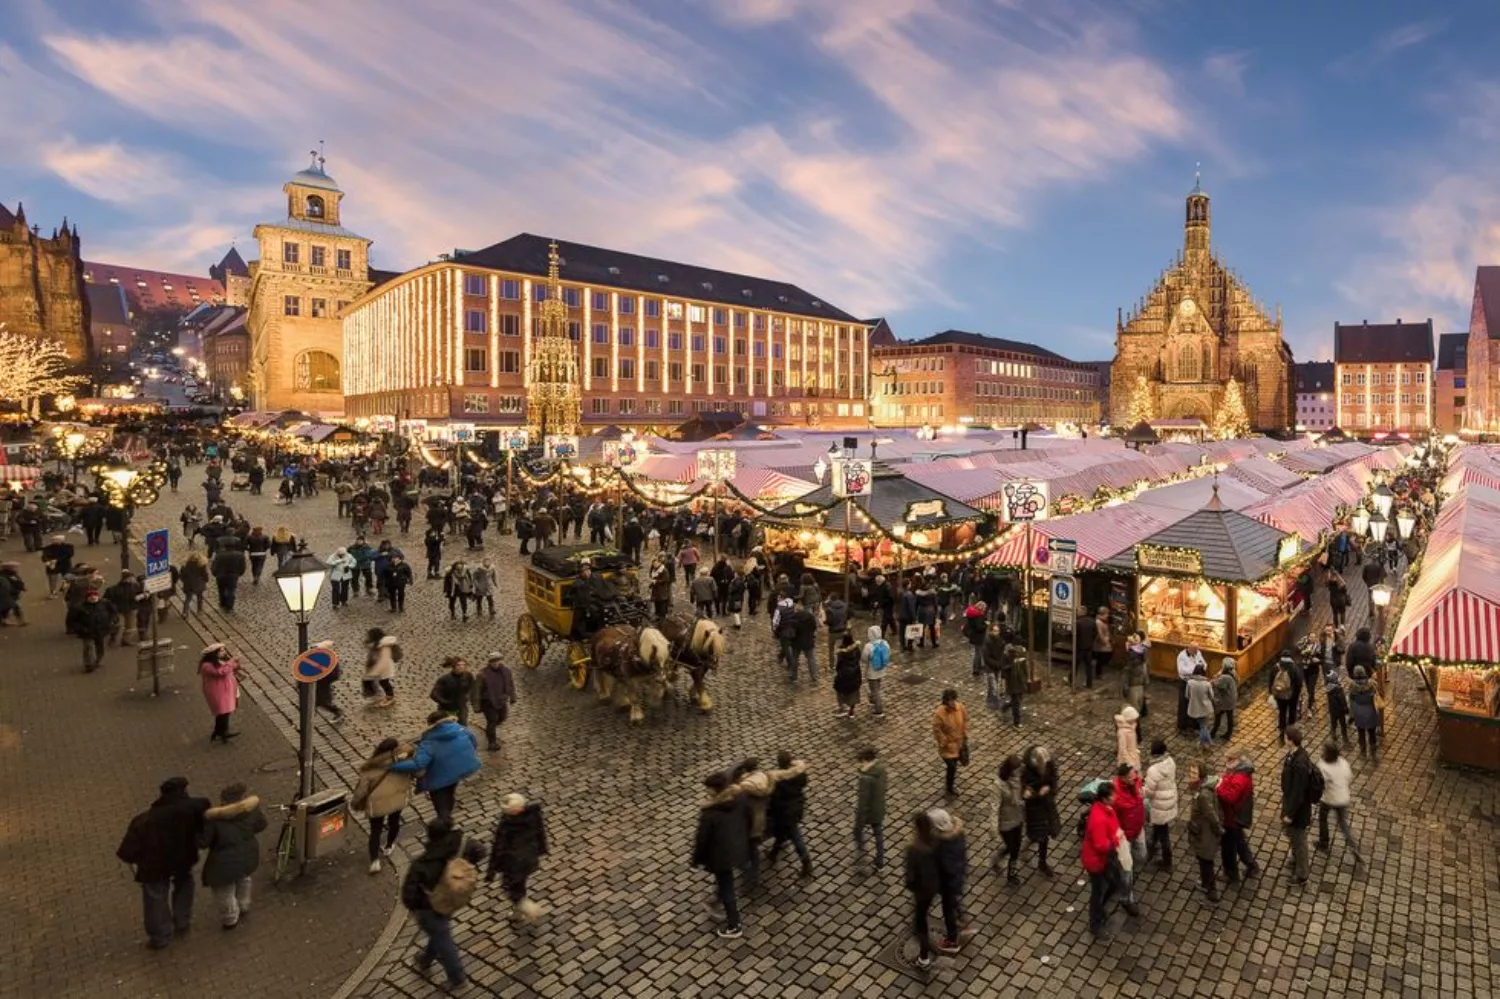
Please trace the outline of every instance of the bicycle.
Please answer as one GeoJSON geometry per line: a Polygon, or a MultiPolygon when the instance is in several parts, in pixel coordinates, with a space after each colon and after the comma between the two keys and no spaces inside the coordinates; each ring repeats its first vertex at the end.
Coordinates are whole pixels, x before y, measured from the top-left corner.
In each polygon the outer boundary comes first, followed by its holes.
{"type": "Polygon", "coordinates": [[[295,805],[283,805],[276,806],[283,816],[283,823],[277,840],[273,873],[273,884],[279,885],[293,865],[296,853],[296,832],[294,818],[296,811],[295,805]]]}

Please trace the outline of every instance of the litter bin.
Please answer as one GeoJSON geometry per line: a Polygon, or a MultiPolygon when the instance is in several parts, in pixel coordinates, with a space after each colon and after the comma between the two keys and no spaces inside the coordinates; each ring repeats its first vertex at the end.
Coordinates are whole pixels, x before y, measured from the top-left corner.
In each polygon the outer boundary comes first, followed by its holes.
{"type": "Polygon", "coordinates": [[[329,789],[313,794],[296,802],[297,816],[294,828],[300,835],[297,854],[304,861],[330,854],[343,846],[348,836],[349,817],[348,810],[348,792],[342,789],[329,789]]]}

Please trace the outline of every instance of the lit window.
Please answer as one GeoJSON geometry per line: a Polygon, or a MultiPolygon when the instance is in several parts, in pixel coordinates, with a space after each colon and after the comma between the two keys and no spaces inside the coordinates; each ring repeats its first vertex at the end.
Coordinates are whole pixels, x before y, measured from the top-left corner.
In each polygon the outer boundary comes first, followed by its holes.
{"type": "Polygon", "coordinates": [[[462,406],[463,412],[467,414],[489,414],[489,396],[485,393],[464,393],[462,406]]]}
{"type": "Polygon", "coordinates": [[[692,305],[689,310],[689,315],[690,321],[700,323],[705,322],[707,316],[706,309],[700,305],[692,305]]]}
{"type": "Polygon", "coordinates": [[[618,401],[618,412],[622,415],[631,415],[635,413],[636,407],[636,400],[632,398],[623,398],[618,401]]]}
{"type": "Polygon", "coordinates": [[[469,347],[464,350],[465,371],[481,373],[487,371],[487,353],[484,347],[469,347]]]}
{"type": "Polygon", "coordinates": [[[524,406],[524,399],[520,396],[500,396],[497,412],[511,414],[522,413],[524,406]]]}
{"type": "Polygon", "coordinates": [[[486,313],[481,310],[465,310],[465,331],[471,333],[487,333],[487,320],[486,313]]]}
{"type": "Polygon", "coordinates": [[[487,294],[487,285],[486,276],[482,274],[464,274],[464,291],[466,295],[477,296],[483,296],[487,294]]]}
{"type": "Polygon", "coordinates": [[[667,302],[667,317],[670,319],[679,320],[683,318],[683,304],[680,302],[667,302]]]}

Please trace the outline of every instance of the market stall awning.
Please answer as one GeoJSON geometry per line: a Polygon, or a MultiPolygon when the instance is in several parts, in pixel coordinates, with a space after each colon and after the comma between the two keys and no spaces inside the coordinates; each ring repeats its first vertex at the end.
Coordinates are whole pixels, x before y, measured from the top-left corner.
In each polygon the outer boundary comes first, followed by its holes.
{"type": "Polygon", "coordinates": [[[0,465],[0,482],[13,483],[29,483],[40,479],[43,473],[41,468],[35,466],[17,465],[10,465],[0,465]]]}
{"type": "MultiPolygon", "coordinates": [[[[1182,515],[1166,509],[1152,509],[1133,504],[1122,504],[1117,506],[1066,517],[1054,518],[1034,523],[1030,535],[1033,566],[1037,549],[1044,549],[1050,539],[1073,540],[1077,545],[1075,568],[1080,571],[1090,569],[1136,543],[1161,531],[1182,515]]],[[[996,551],[982,560],[981,564],[994,567],[1023,567],[1027,560],[1027,531],[1014,529],[996,551]]]]}
{"type": "MultiPolygon", "coordinates": [[[[1121,572],[1137,572],[1137,549],[1142,546],[1172,549],[1190,549],[1198,553],[1201,566],[1199,572],[1183,574],[1200,575],[1212,580],[1252,583],[1264,579],[1290,560],[1281,543],[1292,535],[1226,507],[1215,495],[1206,506],[1101,563],[1101,567],[1121,572]]],[[[1301,554],[1302,545],[1298,544],[1296,554],[1301,554]]]]}
{"type": "Polygon", "coordinates": [[[1493,663],[1500,659],[1500,552],[1491,541],[1500,531],[1500,491],[1478,484],[1469,484],[1447,501],[1430,534],[1421,572],[1408,596],[1391,645],[1395,655],[1459,663],[1493,663]]]}
{"type": "Polygon", "coordinates": [[[831,484],[826,484],[774,510],[766,519],[786,525],[819,527],[824,530],[855,534],[874,533],[871,520],[886,530],[899,523],[914,527],[930,527],[981,519],[984,515],[981,511],[903,474],[878,460],[874,465],[870,495],[853,498],[852,504],[855,508],[851,524],[846,518],[846,504],[835,500],[831,484]],[[825,512],[818,508],[832,504],[825,512]]]}

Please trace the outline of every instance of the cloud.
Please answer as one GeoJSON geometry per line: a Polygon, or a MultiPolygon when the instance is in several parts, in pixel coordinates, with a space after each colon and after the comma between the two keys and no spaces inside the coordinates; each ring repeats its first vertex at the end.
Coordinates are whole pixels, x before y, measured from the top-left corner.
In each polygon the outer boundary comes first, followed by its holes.
{"type": "Polygon", "coordinates": [[[1212,53],[1202,61],[1202,71],[1207,78],[1236,97],[1244,97],[1246,93],[1245,76],[1250,66],[1251,54],[1247,49],[1238,51],[1212,53]]]}
{"type": "Polygon", "coordinates": [[[1364,46],[1342,56],[1329,65],[1329,71],[1341,76],[1358,76],[1373,70],[1392,56],[1406,49],[1420,45],[1445,30],[1449,22],[1449,18],[1435,18],[1401,25],[1380,35],[1364,46]]]}
{"type": "MultiPolygon", "coordinates": [[[[454,247],[477,247],[524,230],[801,282],[847,309],[874,314],[957,293],[942,286],[944,256],[959,236],[991,243],[1028,224],[1041,197],[1060,187],[1094,182],[1181,134],[1189,116],[1167,73],[1141,53],[1131,26],[1085,0],[1068,0],[1031,13],[984,0],[867,0],[858,4],[785,0],[730,0],[674,10],[669,22],[615,0],[488,6],[454,0],[330,2],[315,19],[293,0],[268,0],[250,7],[227,0],[149,0],[156,29],[110,38],[59,26],[45,38],[47,51],[78,80],[139,115],[206,140],[216,155],[285,165],[266,173],[259,211],[266,218],[279,211],[278,185],[311,141],[328,139],[329,168],[347,192],[345,223],[377,240],[376,262],[409,267],[454,247]]],[[[197,218],[174,192],[150,193],[145,160],[99,136],[87,135],[53,153],[54,168],[96,198],[149,200],[173,232],[197,218]],[[121,177],[102,167],[113,156],[128,165],[121,177]]],[[[242,219],[238,189],[234,208],[205,207],[210,228],[242,219]]]]}
{"type": "Polygon", "coordinates": [[[42,165],[66,183],[98,200],[139,209],[149,202],[181,191],[185,171],[174,157],[142,150],[128,149],[117,142],[90,145],[81,143],[71,137],[45,144],[39,151],[42,165]]]}

